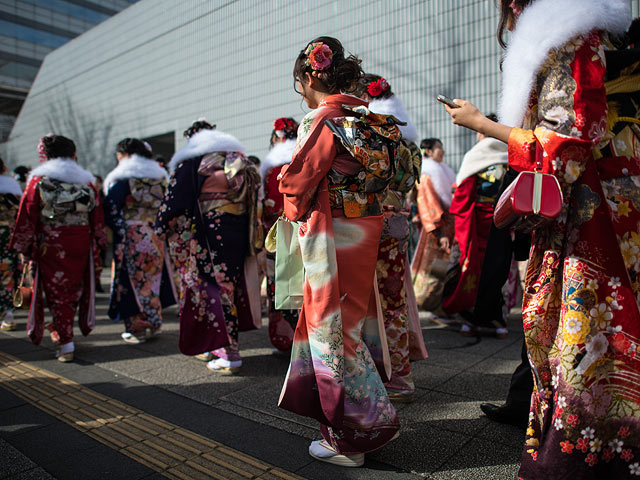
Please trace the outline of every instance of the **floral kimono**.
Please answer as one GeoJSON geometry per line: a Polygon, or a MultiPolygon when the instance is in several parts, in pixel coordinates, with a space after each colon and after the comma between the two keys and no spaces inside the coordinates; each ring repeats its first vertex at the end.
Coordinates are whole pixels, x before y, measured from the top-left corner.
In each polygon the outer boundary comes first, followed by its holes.
{"type": "Polygon", "coordinates": [[[9,248],[9,244],[11,236],[16,219],[19,204],[22,192],[18,183],[11,177],[0,174],[0,322],[5,314],[13,310],[13,295],[19,280],[18,261],[15,251],[9,248]]]}
{"type": "Polygon", "coordinates": [[[166,236],[172,260],[181,277],[183,293],[179,305],[180,332],[179,347],[184,354],[194,355],[226,347],[237,353],[238,332],[257,328],[261,325],[259,287],[255,255],[263,240],[262,227],[257,220],[257,197],[259,189],[259,173],[243,154],[244,148],[233,136],[214,130],[202,130],[191,137],[187,145],[175,154],[170,165],[172,172],[168,190],[158,214],[156,228],[159,235],[166,236]]]}
{"type": "Polygon", "coordinates": [[[33,262],[33,293],[27,323],[27,333],[35,345],[41,342],[44,329],[43,291],[53,318],[53,323],[47,326],[54,341],[64,344],[73,339],[73,319],[79,307],[79,326],[85,336],[89,334],[95,325],[95,270],[100,267],[98,245],[106,249],[106,236],[103,213],[98,194],[93,184],[95,178],[70,158],[58,158],[49,160],[32,171],[22,198],[10,247],[33,262]]]}
{"type": "Polygon", "coordinates": [[[524,333],[535,381],[530,417],[519,475],[523,479],[559,479],[634,478],[640,475],[640,298],[640,151],[638,138],[623,132],[609,136],[604,82],[606,71],[603,27],[624,31],[630,22],[629,2],[625,0],[567,0],[560,9],[556,0],[537,0],[520,17],[504,62],[504,90],[500,117],[505,124],[524,127],[512,129],[508,144],[509,164],[518,171],[535,169],[538,148],[542,150],[542,171],[556,176],[563,190],[564,204],[560,217],[533,231],[533,241],[525,283],[523,306],[524,333]],[[542,45],[532,32],[553,32],[542,45]],[[585,32],[572,38],[562,27],[570,21],[573,25],[571,32],[585,32]],[[598,158],[593,155],[596,144],[605,154],[598,158]],[[533,85],[531,92],[522,85],[533,85]],[[523,75],[533,82],[523,82],[523,75]]]}
{"type": "MultiPolygon", "coordinates": [[[[389,159],[379,146],[361,152],[357,145],[346,149],[347,140],[354,131],[349,125],[354,111],[343,105],[350,105],[361,113],[366,103],[349,95],[331,95],[303,119],[298,132],[298,142],[292,163],[283,168],[280,187],[285,199],[284,207],[287,218],[300,223],[299,239],[306,276],[303,288],[303,305],[295,333],[290,365],[280,398],[279,407],[319,420],[323,437],[338,452],[346,455],[376,450],[390,441],[399,429],[396,413],[388,398],[381,374],[386,376],[386,369],[378,370],[375,359],[380,359],[386,351],[385,337],[378,328],[378,308],[375,278],[377,252],[383,225],[381,194],[388,183],[389,159]]],[[[398,140],[399,131],[387,122],[394,117],[368,115],[393,143],[398,140]]]]}
{"type": "MultiPolygon", "coordinates": [[[[431,311],[437,310],[441,306],[442,294],[449,261],[449,250],[440,249],[439,240],[443,237],[447,237],[451,243],[454,233],[453,219],[448,211],[450,200],[450,189],[454,179],[453,172],[435,175],[432,171],[426,169],[423,163],[423,170],[417,190],[417,200],[419,217],[422,228],[414,256],[411,265],[411,271],[417,304],[420,308],[431,311]]],[[[436,173],[440,170],[440,165],[430,159],[425,159],[425,162],[430,162],[432,167],[437,168],[436,173]]]]}
{"type": "MultiPolygon", "coordinates": [[[[293,155],[296,142],[292,138],[283,142],[275,144],[264,159],[260,167],[264,190],[263,211],[263,222],[265,231],[269,230],[283,212],[283,197],[278,188],[279,182],[278,178],[283,166],[290,163],[293,155]]],[[[275,253],[267,253],[267,288],[269,319],[269,335],[272,345],[282,351],[290,350],[300,310],[275,310],[275,253]]]]}
{"type": "Polygon", "coordinates": [[[494,204],[500,187],[501,180],[506,170],[507,156],[507,147],[504,143],[492,138],[483,138],[465,156],[456,180],[457,187],[453,195],[449,212],[454,218],[456,247],[459,251],[458,274],[452,280],[453,285],[446,288],[452,290],[446,293],[442,303],[443,310],[449,314],[472,310],[475,304],[481,270],[493,217],[494,204]]]}
{"type": "Polygon", "coordinates": [[[123,319],[127,333],[139,333],[149,329],[156,331],[161,327],[162,321],[161,309],[175,303],[170,264],[164,254],[164,241],[157,236],[154,229],[157,214],[165,194],[168,176],[165,170],[154,161],[137,155],[132,155],[123,159],[119,164],[106,178],[104,183],[105,199],[104,211],[107,224],[114,232],[114,260],[109,315],[113,319],[123,319]]]}
{"type": "Polygon", "coordinates": [[[399,127],[403,135],[396,175],[391,182],[383,201],[384,213],[384,225],[379,247],[376,274],[391,364],[391,378],[385,384],[388,392],[405,396],[411,395],[416,388],[412,378],[410,362],[427,358],[427,352],[419,322],[417,306],[410,275],[408,271],[409,215],[407,193],[413,189],[421,169],[421,153],[415,142],[418,137],[414,126],[408,121],[409,117],[402,103],[395,95],[387,99],[373,99],[369,105],[370,110],[379,114],[392,115],[408,124],[399,127]]]}

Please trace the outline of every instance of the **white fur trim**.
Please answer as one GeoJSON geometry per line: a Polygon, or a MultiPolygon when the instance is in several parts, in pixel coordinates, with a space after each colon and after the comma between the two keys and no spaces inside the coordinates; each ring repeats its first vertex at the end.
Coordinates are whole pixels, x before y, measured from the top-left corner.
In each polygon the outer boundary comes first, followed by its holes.
{"type": "Polygon", "coordinates": [[[74,160],[70,158],[54,158],[48,160],[31,171],[28,178],[28,182],[32,177],[47,177],[67,183],[78,184],[95,184],[95,177],[89,172],[83,168],[74,160]]]}
{"type": "Polygon", "coordinates": [[[450,207],[452,199],[452,186],[455,181],[455,174],[449,166],[443,162],[439,163],[428,157],[423,157],[422,166],[421,174],[429,176],[436,192],[443,206],[447,209],[450,207]]]}
{"type": "Polygon", "coordinates": [[[478,173],[494,164],[508,164],[508,148],[505,143],[495,139],[487,137],[478,142],[464,155],[462,163],[456,177],[456,183],[458,186],[467,178],[478,173]]]}
{"type": "Polygon", "coordinates": [[[117,167],[108,174],[104,181],[103,190],[106,195],[110,187],[118,181],[131,178],[168,179],[168,174],[165,169],[160,166],[156,161],[134,154],[121,160],[117,167]]]}
{"type": "Polygon", "coordinates": [[[550,51],[561,47],[574,38],[597,29],[615,33],[623,33],[631,24],[631,13],[629,0],[536,0],[525,9],[518,19],[503,64],[503,85],[498,112],[501,124],[516,127],[521,126],[528,107],[530,95],[535,83],[537,74],[546,60],[550,51]]]}
{"type": "Polygon", "coordinates": [[[5,175],[0,174],[0,194],[11,194],[15,195],[19,197],[23,194],[20,186],[18,182],[11,176],[5,175]]]}
{"type": "Polygon", "coordinates": [[[263,178],[270,169],[290,163],[291,163],[295,148],[296,140],[292,139],[288,139],[285,142],[277,143],[271,148],[266,156],[261,163],[260,170],[261,177],[263,178]]]}
{"type": "Polygon", "coordinates": [[[372,99],[369,105],[370,112],[371,111],[379,114],[392,115],[399,120],[407,123],[407,126],[399,126],[400,129],[404,138],[411,142],[417,143],[419,138],[417,131],[409,116],[409,115],[400,99],[394,95],[386,99],[372,99]]]}
{"type": "Polygon", "coordinates": [[[198,157],[209,153],[218,152],[238,152],[245,153],[245,147],[233,136],[217,130],[201,130],[192,136],[189,140],[186,146],[176,152],[172,158],[169,166],[172,173],[179,163],[187,159],[198,157]]]}

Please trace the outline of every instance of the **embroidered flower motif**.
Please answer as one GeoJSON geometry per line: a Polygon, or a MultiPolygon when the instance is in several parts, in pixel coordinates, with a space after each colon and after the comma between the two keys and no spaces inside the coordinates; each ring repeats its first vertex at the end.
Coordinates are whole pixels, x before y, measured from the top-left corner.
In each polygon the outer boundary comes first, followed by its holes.
{"type": "Polygon", "coordinates": [[[564,174],[564,178],[567,183],[572,183],[576,181],[579,177],[581,173],[581,164],[577,162],[571,160],[566,163],[566,169],[564,174]]]}
{"type": "Polygon", "coordinates": [[[636,476],[640,476],[640,465],[638,462],[634,462],[634,463],[629,465],[629,469],[631,474],[636,476]]]}
{"type": "Polygon", "coordinates": [[[626,438],[629,434],[629,427],[620,427],[617,434],[619,437],[626,438]]]}
{"type": "MultiPolygon", "coordinates": [[[[610,394],[606,392],[603,386],[599,384],[593,384],[589,390],[585,391],[581,394],[581,398],[592,412],[598,417],[603,417],[606,415],[608,407],[610,406],[612,398],[610,394]]],[[[588,438],[593,438],[593,434],[592,436],[588,438]]],[[[593,429],[591,429],[592,433],[593,429]]]]}
{"type": "Polygon", "coordinates": [[[575,446],[569,441],[568,440],[566,441],[560,443],[560,444],[562,448],[562,452],[564,453],[571,454],[573,451],[575,446]]]}
{"type": "Polygon", "coordinates": [[[560,430],[563,428],[563,424],[561,418],[556,418],[554,422],[554,426],[556,430],[560,430]]]}
{"type": "Polygon", "coordinates": [[[601,450],[602,446],[602,442],[600,439],[596,438],[590,442],[591,451],[594,452],[598,452],[601,450]]]}
{"type": "Polygon", "coordinates": [[[565,315],[564,320],[563,339],[569,344],[578,344],[584,342],[590,330],[588,318],[582,313],[575,310],[571,310],[565,315]]]}
{"type": "Polygon", "coordinates": [[[620,455],[622,459],[628,462],[634,458],[634,454],[632,453],[631,449],[624,449],[620,455]]]}
{"type": "Polygon", "coordinates": [[[593,467],[598,461],[597,455],[594,453],[589,453],[585,459],[585,462],[589,464],[589,466],[593,467]]]}
{"type": "Polygon", "coordinates": [[[575,427],[578,423],[578,415],[574,414],[570,414],[566,420],[568,424],[575,427]]]}
{"type": "Polygon", "coordinates": [[[611,441],[608,444],[614,452],[619,453],[621,453],[624,442],[621,440],[616,438],[611,441]]]}
{"type": "Polygon", "coordinates": [[[314,71],[323,71],[329,68],[332,62],[333,54],[329,46],[321,42],[316,42],[309,45],[305,51],[305,55],[307,55],[307,63],[314,71]]]}
{"type": "Polygon", "coordinates": [[[562,409],[564,409],[566,406],[566,397],[560,395],[557,400],[557,406],[562,409]]]}
{"type": "Polygon", "coordinates": [[[587,427],[581,431],[581,435],[588,439],[593,439],[594,437],[595,431],[594,429],[590,427],[587,427]]]}
{"type": "Polygon", "coordinates": [[[584,454],[589,448],[589,439],[585,437],[579,439],[576,445],[576,449],[581,450],[584,454]]]}

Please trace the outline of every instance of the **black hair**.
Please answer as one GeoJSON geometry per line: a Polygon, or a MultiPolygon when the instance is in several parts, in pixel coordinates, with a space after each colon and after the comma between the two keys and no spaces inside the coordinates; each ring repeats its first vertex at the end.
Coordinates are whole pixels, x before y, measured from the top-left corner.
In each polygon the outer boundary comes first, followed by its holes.
{"type": "Polygon", "coordinates": [[[420,148],[423,150],[432,150],[438,142],[442,145],[442,141],[440,139],[436,138],[426,138],[428,139],[423,139],[420,144],[420,148]]]}
{"type": "Polygon", "coordinates": [[[322,36],[315,39],[308,43],[306,47],[300,51],[295,63],[293,71],[294,83],[294,88],[297,92],[296,83],[304,81],[306,73],[312,74],[323,84],[329,93],[334,94],[343,92],[350,93],[355,89],[358,81],[363,74],[361,67],[361,60],[352,54],[345,58],[345,54],[344,49],[340,41],[335,38],[326,36],[322,36]],[[314,43],[322,43],[328,46],[333,54],[331,64],[325,69],[321,71],[313,69],[308,62],[307,48],[314,43]]]}
{"type": "Polygon", "coordinates": [[[0,156],[0,174],[4,173],[5,169],[5,165],[3,160],[0,156]]]}
{"type": "Polygon", "coordinates": [[[274,127],[271,134],[270,141],[270,146],[272,146],[276,143],[276,139],[296,139],[299,125],[296,120],[290,117],[282,117],[277,119],[274,123],[274,127]],[[283,137],[280,137],[275,133],[279,131],[283,132],[283,137]]]}
{"type": "Polygon", "coordinates": [[[135,154],[151,160],[152,154],[147,148],[144,142],[136,138],[125,138],[118,143],[116,147],[116,152],[125,155],[131,155],[135,154]]]}
{"type": "Polygon", "coordinates": [[[258,156],[250,155],[246,158],[256,166],[260,166],[261,162],[261,161],[258,156]]]}
{"type": "Polygon", "coordinates": [[[633,21],[630,26],[626,36],[627,36],[628,44],[633,46],[634,49],[640,49],[640,17],[636,17],[633,21]]]}
{"type": "Polygon", "coordinates": [[[387,81],[388,88],[380,93],[381,94],[375,96],[370,93],[369,89],[369,85],[383,78],[379,75],[367,73],[362,76],[358,82],[357,86],[354,92],[353,92],[356,97],[363,98],[365,94],[372,98],[383,99],[389,98],[394,95],[390,85],[387,81]]]}
{"type": "Polygon", "coordinates": [[[184,138],[190,138],[196,133],[202,130],[216,130],[216,124],[210,124],[204,120],[197,120],[187,129],[183,133],[184,138]]]}
{"type": "Polygon", "coordinates": [[[492,112],[486,115],[487,118],[494,122],[498,122],[498,118],[496,114],[492,112]]]}
{"type": "Polygon", "coordinates": [[[511,7],[512,2],[517,9],[524,10],[533,0],[496,0],[496,3],[499,4],[500,12],[500,18],[497,33],[498,42],[502,48],[506,48],[506,43],[504,39],[505,33],[509,20],[516,21],[511,7]]]}
{"type": "Polygon", "coordinates": [[[58,135],[49,135],[51,136],[46,136],[41,139],[45,155],[47,159],[58,158],[72,158],[76,153],[76,147],[74,142],[70,139],[66,137],[58,135]]]}

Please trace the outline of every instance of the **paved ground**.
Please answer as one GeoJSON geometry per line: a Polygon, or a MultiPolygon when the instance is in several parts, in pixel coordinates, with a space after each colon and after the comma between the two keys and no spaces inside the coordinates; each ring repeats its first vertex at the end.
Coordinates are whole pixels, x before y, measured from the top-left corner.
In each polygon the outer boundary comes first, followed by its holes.
{"type": "MultiPolygon", "coordinates": [[[[516,314],[512,319],[508,339],[462,338],[453,327],[432,324],[425,317],[421,323],[430,358],[413,365],[417,394],[413,404],[397,406],[402,425],[400,438],[380,451],[369,455],[362,469],[340,469],[313,460],[305,453],[310,440],[319,438],[317,422],[278,409],[277,403],[288,360],[272,355],[266,329],[243,333],[240,338],[244,365],[240,375],[228,377],[209,372],[203,363],[179,353],[177,347],[178,328],[175,307],[166,312],[162,336],[135,347],[123,343],[120,338],[123,325],[112,323],[106,316],[106,294],[100,294],[98,300],[98,326],[89,337],[76,336],[76,362],[63,365],[53,359],[54,348],[47,338],[38,348],[27,342],[23,314],[18,316],[20,327],[19,331],[0,334],[0,350],[30,367],[54,373],[104,396],[211,440],[285,471],[310,479],[340,478],[351,479],[512,479],[516,477],[523,435],[517,428],[491,423],[480,413],[479,404],[487,401],[500,403],[505,397],[511,373],[519,361],[522,331],[516,314]]],[[[23,479],[105,479],[110,478],[143,479],[163,478],[149,463],[137,462],[56,417],[46,413],[29,401],[0,381],[0,416],[0,478],[23,479]]],[[[246,478],[281,478],[255,475],[244,472],[246,478]]]]}

